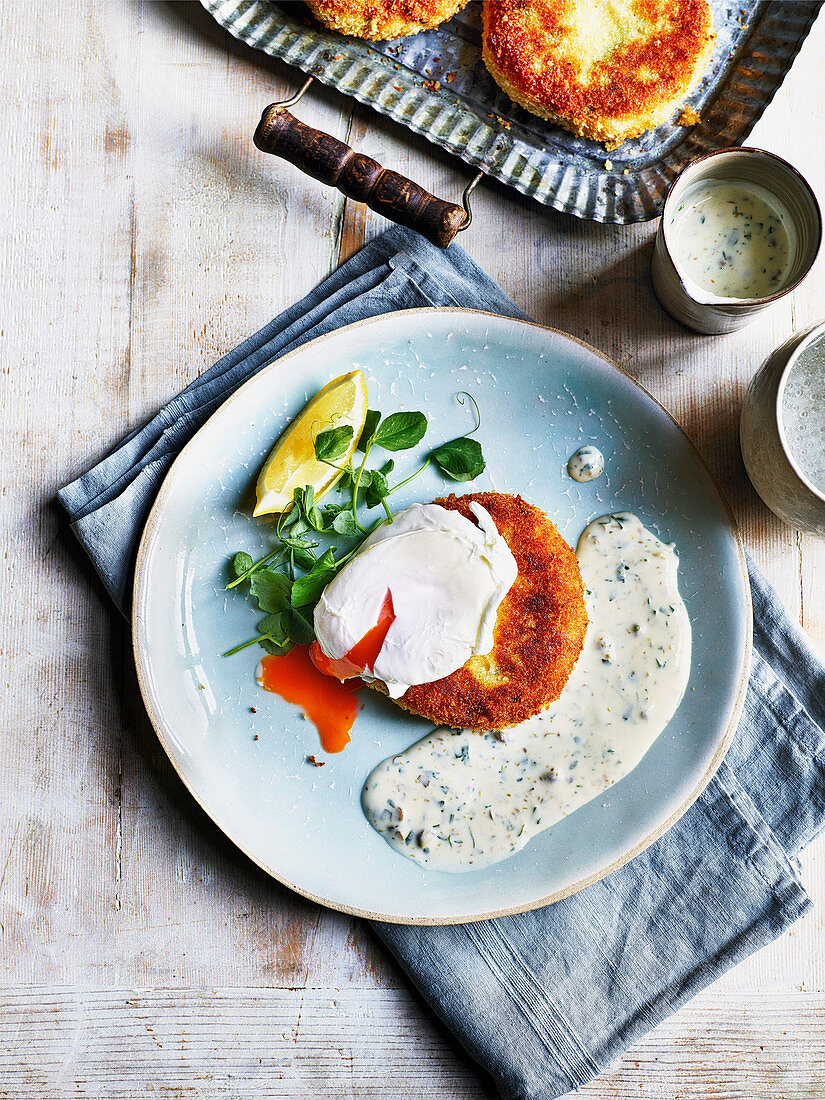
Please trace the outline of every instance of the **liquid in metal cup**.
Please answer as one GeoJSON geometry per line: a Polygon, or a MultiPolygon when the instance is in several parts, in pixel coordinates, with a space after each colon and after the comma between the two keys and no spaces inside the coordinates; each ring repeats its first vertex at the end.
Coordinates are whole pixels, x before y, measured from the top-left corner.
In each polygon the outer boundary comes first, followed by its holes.
{"type": "Polygon", "coordinates": [[[677,321],[702,334],[718,334],[734,331],[748,324],[754,316],[794,289],[808,274],[817,256],[822,236],[822,218],[815,195],[801,174],[785,160],[763,150],[745,147],[720,150],[693,161],[674,182],[666,199],[655,242],[652,266],[653,287],[661,304],[677,321]]]}

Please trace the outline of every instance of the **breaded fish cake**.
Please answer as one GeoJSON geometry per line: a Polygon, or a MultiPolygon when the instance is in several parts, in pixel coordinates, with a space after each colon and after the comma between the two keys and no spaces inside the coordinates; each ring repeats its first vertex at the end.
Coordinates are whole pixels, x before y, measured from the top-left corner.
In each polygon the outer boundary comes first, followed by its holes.
{"type": "Polygon", "coordinates": [[[316,18],[327,27],[344,34],[370,40],[392,39],[412,35],[437,26],[450,18],[466,5],[469,0],[306,0],[308,6],[316,18]]]}
{"type": "Polygon", "coordinates": [[[442,726],[487,730],[513,726],[542,710],[559,696],[582,650],[587,623],[581,576],[576,556],[544,513],[518,496],[486,492],[438,499],[434,503],[457,511],[475,523],[469,504],[475,501],[488,511],[516,560],[519,574],[500,607],[494,631],[494,649],[487,655],[473,657],[461,668],[434,683],[412,686],[397,702],[406,709],[442,726]]]}
{"type": "Polygon", "coordinates": [[[581,136],[602,141],[609,150],[666,120],[704,73],[710,60],[715,34],[708,0],[490,0],[484,3],[483,58],[491,74],[508,95],[527,110],[581,136]]]}

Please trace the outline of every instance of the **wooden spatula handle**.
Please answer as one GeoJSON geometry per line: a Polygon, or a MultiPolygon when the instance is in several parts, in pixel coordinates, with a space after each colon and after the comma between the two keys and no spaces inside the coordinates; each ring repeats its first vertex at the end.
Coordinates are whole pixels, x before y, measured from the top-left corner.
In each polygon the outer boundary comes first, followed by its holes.
{"type": "Polygon", "coordinates": [[[307,125],[297,119],[284,106],[273,104],[265,109],[254,136],[254,144],[263,151],[284,158],[314,178],[337,188],[350,198],[361,201],[386,218],[419,232],[438,247],[445,248],[469,221],[462,206],[439,199],[411,180],[382,166],[370,157],[356,152],[341,140],[307,125]]]}

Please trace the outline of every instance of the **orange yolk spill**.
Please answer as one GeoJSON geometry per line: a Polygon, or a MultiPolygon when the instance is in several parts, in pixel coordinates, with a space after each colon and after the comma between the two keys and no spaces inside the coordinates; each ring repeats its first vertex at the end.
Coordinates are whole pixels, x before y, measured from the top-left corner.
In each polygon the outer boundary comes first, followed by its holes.
{"type": "Polygon", "coordinates": [[[371,673],[395,616],[391,593],[388,589],[376,624],[342,658],[334,659],[327,656],[316,642],[312,643],[310,651],[312,660],[320,671],[339,680],[360,676],[366,670],[371,673]]]}
{"type": "Polygon", "coordinates": [[[321,673],[311,659],[308,646],[297,646],[283,656],[269,655],[262,658],[259,682],[265,690],[279,694],[285,701],[298,705],[318,729],[323,749],[331,754],[342,751],[351,739],[350,735],[359,708],[354,693],[361,686],[360,682],[342,683],[321,673]]]}
{"type": "Polygon", "coordinates": [[[278,694],[287,702],[298,705],[318,729],[323,749],[330,753],[341,752],[349,742],[359,706],[353,694],[363,685],[356,678],[366,669],[372,670],[390,627],[395,618],[391,595],[388,590],[376,625],[340,660],[327,658],[316,641],[310,646],[297,646],[283,656],[269,655],[262,658],[259,682],[265,690],[278,694]]]}

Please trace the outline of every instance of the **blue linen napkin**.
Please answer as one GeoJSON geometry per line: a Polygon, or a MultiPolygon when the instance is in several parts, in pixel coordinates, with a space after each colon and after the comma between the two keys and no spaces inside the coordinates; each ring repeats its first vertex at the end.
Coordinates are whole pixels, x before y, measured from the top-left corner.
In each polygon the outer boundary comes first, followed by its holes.
{"type": "MultiPolygon", "coordinates": [[[[626,1048],[735,963],[776,938],[812,905],[799,880],[797,853],[825,827],[825,670],[754,565],[749,566],[754,605],[754,658],[740,729],[723,764],[701,797],[668,833],[620,870],[568,899],[530,913],[472,924],[438,927],[373,925],[428,1002],[509,1100],[551,1100],[591,1080],[626,1048]]],[[[117,606],[127,615],[135,553],[144,522],[162,478],[183,445],[230,393],[265,365],[309,339],[350,322],[397,309],[431,305],[475,307],[517,317],[526,316],[456,244],[443,253],[413,232],[396,227],[370,243],[311,293],[217,363],[89,471],[58,493],[72,526],[117,606]]]]}

